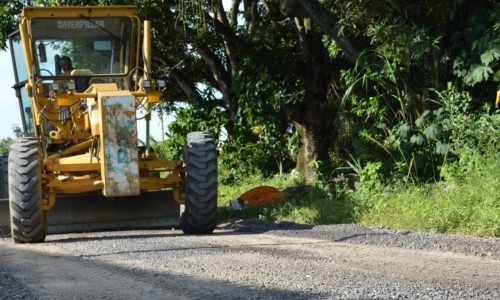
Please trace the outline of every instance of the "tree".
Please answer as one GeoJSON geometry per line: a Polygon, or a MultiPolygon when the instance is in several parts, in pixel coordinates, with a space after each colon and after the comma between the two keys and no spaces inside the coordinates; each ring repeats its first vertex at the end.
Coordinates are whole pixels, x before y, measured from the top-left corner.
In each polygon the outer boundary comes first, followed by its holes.
{"type": "MultiPolygon", "coordinates": [[[[481,82],[480,88],[470,89],[480,100],[483,96],[491,104],[495,93],[499,76],[498,62],[500,58],[498,50],[498,18],[500,6],[494,1],[456,1],[452,3],[444,1],[422,1],[417,4],[413,2],[401,0],[391,1],[334,1],[322,2],[315,0],[279,0],[280,10],[284,15],[295,18],[300,38],[301,20],[309,19],[319,27],[332,41],[329,48],[334,57],[339,50],[349,62],[344,66],[344,71],[364,70],[360,78],[364,83],[360,92],[362,106],[374,95],[381,112],[383,120],[388,126],[393,126],[398,122],[415,120],[427,109],[433,106],[433,102],[427,101],[428,91],[445,89],[448,82],[453,81],[464,87],[481,82]],[[393,69],[388,73],[381,72],[387,64],[378,59],[380,53],[393,69]],[[369,86],[365,80],[374,74],[382,75],[369,86]],[[373,56],[365,55],[361,58],[359,53],[366,53],[374,50],[378,54],[373,56]],[[464,80],[457,79],[457,75],[464,80]]],[[[332,81],[347,84],[339,89],[347,91],[353,87],[338,74],[331,77],[332,81]]],[[[358,126],[366,128],[377,124],[360,120],[365,123],[358,126]]],[[[329,126],[339,125],[337,120],[329,126]]],[[[323,100],[318,101],[324,105],[328,102],[323,100]]],[[[331,66],[335,64],[334,59],[329,62],[331,66]]],[[[353,115],[347,110],[346,115],[353,115]]]]}
{"type": "Polygon", "coordinates": [[[0,152],[1,154],[5,153],[9,151],[9,148],[12,142],[12,138],[11,137],[7,137],[0,140],[0,152]]]}
{"type": "Polygon", "coordinates": [[[16,124],[17,125],[13,125],[12,128],[14,134],[16,138],[22,137],[24,134],[20,126],[16,124]]]}
{"type": "MultiPolygon", "coordinates": [[[[174,22],[176,15],[168,13],[173,11],[163,5],[161,11],[151,10],[154,15],[150,17],[160,23],[161,30],[156,37],[157,45],[157,57],[161,57],[170,76],[187,96],[186,101],[194,102],[207,97],[197,88],[197,82],[202,82],[206,89],[212,91],[209,96],[222,95],[221,99],[207,99],[203,105],[216,105],[227,111],[232,122],[228,129],[230,136],[234,131],[231,127],[259,125],[245,123],[259,119],[252,113],[267,113],[260,109],[269,104],[267,99],[272,99],[270,106],[282,113],[266,115],[268,119],[285,114],[289,124],[294,122],[302,137],[303,151],[299,152],[299,162],[300,170],[312,183],[314,172],[310,166],[312,161],[328,159],[328,153],[334,140],[334,128],[329,120],[335,113],[332,106],[327,109],[326,100],[332,67],[329,63],[328,53],[322,41],[322,34],[316,30],[306,31],[302,20],[291,21],[280,15],[277,4],[265,0],[262,6],[258,6],[259,1],[232,1],[231,9],[227,16],[222,6],[222,1],[212,1],[212,6],[199,2],[203,10],[204,30],[201,35],[198,29],[190,26],[197,23],[200,13],[185,14],[183,28],[174,22]],[[238,7],[243,3],[242,19],[238,7]],[[270,92],[255,91],[256,87],[270,92]],[[263,83],[262,78],[266,78],[268,82],[263,83]],[[192,74],[194,67],[198,72],[192,74]]],[[[282,131],[287,130],[288,126],[282,124],[282,131]]],[[[343,64],[343,59],[339,59],[339,64],[343,64]]]]}
{"type": "Polygon", "coordinates": [[[16,16],[18,12],[19,12],[23,5],[21,1],[2,1],[0,4],[0,49],[5,50],[7,46],[7,39],[9,34],[13,32],[16,28],[16,16]]]}
{"type": "MultiPolygon", "coordinates": [[[[9,151],[9,148],[12,143],[13,139],[11,137],[7,137],[0,140],[0,154],[3,153],[5,153],[9,151]]],[[[12,128],[14,134],[16,138],[18,138],[23,136],[23,133],[21,127],[18,125],[13,125],[12,128]]]]}

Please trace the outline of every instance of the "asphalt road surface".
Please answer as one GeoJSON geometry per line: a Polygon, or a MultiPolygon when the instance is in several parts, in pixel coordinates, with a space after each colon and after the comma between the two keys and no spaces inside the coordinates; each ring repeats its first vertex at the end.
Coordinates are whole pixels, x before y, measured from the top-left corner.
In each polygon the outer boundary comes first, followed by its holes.
{"type": "Polygon", "coordinates": [[[185,236],[178,230],[143,230],[49,235],[44,244],[15,244],[6,234],[0,235],[0,299],[368,299],[500,299],[500,252],[499,239],[484,239],[425,233],[396,232],[382,228],[367,228],[355,225],[306,226],[297,224],[254,221],[240,221],[219,226],[214,234],[203,236],[185,236]]]}

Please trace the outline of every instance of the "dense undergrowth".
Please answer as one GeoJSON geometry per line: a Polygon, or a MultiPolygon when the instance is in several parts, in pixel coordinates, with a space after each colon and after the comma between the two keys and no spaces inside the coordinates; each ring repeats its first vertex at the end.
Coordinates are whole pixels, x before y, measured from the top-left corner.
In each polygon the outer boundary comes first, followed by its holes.
{"type": "MultiPolygon", "coordinates": [[[[326,185],[307,186],[292,174],[279,176],[269,179],[264,179],[257,176],[250,177],[237,185],[219,185],[219,196],[220,216],[221,220],[244,218],[254,218],[268,220],[291,221],[304,224],[323,224],[356,223],[368,226],[382,226],[396,230],[408,230],[458,234],[485,237],[500,237],[500,154],[483,156],[474,162],[472,167],[456,176],[451,176],[440,182],[416,185],[384,184],[376,179],[360,183],[356,177],[349,178],[339,182],[333,181],[326,185]],[[285,198],[270,205],[253,207],[238,211],[228,209],[228,201],[237,197],[247,190],[260,185],[266,185],[276,187],[284,192],[285,198]]],[[[448,169],[462,168],[459,163],[447,165],[448,169]]]]}
{"type": "Polygon", "coordinates": [[[226,180],[234,170],[220,166],[220,207],[227,207],[227,201],[237,197],[250,188],[261,185],[272,186],[284,191],[285,199],[274,204],[237,211],[221,209],[220,218],[253,218],[288,221],[310,224],[358,223],[367,226],[383,226],[397,230],[409,230],[459,234],[486,237],[500,237],[500,111],[487,106],[471,108],[472,100],[468,94],[451,89],[438,93],[435,107],[424,112],[413,121],[403,121],[379,131],[375,125],[368,131],[357,132],[357,147],[348,160],[333,159],[325,162],[315,162],[316,180],[313,186],[307,185],[294,172],[268,179],[256,175],[241,177],[230,184],[226,180]],[[383,155],[372,155],[378,147],[383,155]]]}

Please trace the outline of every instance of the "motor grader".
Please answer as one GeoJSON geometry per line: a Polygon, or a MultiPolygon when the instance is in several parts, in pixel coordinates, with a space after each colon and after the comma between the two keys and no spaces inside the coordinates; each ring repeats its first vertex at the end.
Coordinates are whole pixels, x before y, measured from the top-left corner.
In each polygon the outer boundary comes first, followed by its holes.
{"type": "Polygon", "coordinates": [[[7,156],[1,158],[1,193],[8,197],[9,214],[3,211],[0,215],[7,215],[13,239],[17,243],[36,243],[44,241],[47,234],[55,232],[104,230],[109,229],[180,226],[186,234],[200,234],[211,233],[216,225],[217,193],[217,154],[213,137],[202,132],[194,132],[187,135],[182,157],[177,160],[160,160],[149,146],[150,113],[162,97],[165,79],[153,77],[151,50],[151,22],[140,22],[136,6],[80,7],[24,7],[19,16],[19,30],[9,36],[16,80],[14,87],[19,100],[24,136],[13,141],[7,156]],[[137,122],[144,115],[146,125],[146,142],[139,146],[137,122]],[[63,58],[71,60],[72,69],[65,73],[61,65],[63,58]]]}

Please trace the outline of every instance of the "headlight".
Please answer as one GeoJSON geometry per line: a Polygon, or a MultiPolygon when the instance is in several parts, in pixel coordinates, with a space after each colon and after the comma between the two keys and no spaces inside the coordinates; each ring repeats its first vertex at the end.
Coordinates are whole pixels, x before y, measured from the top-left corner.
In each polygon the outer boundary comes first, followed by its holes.
{"type": "Polygon", "coordinates": [[[69,81],[67,87],[68,85],[68,89],[70,90],[74,90],[76,89],[76,85],[74,81],[69,81]]]}
{"type": "Polygon", "coordinates": [[[157,82],[159,88],[165,88],[166,86],[166,80],[164,79],[158,79],[157,82]]]}

